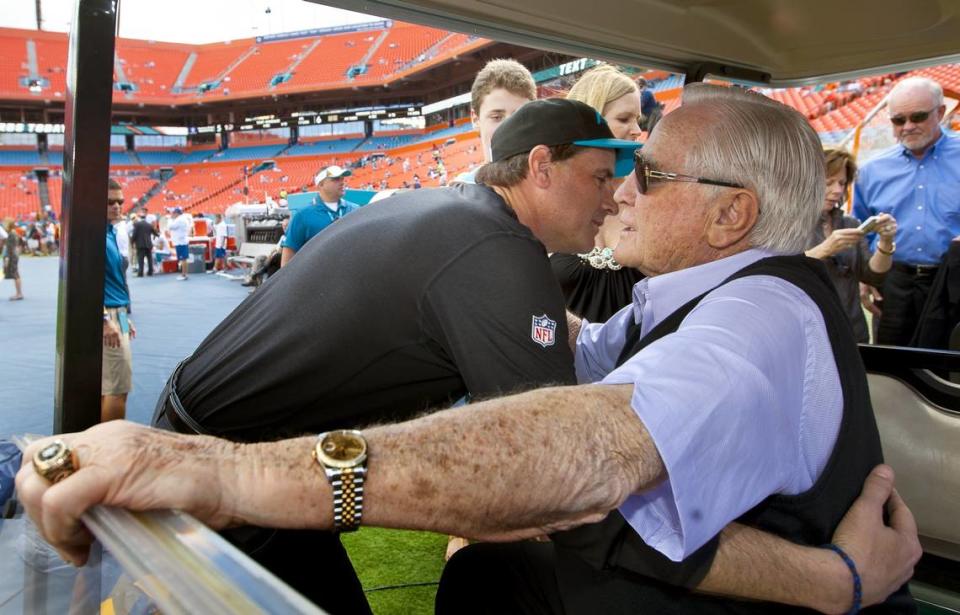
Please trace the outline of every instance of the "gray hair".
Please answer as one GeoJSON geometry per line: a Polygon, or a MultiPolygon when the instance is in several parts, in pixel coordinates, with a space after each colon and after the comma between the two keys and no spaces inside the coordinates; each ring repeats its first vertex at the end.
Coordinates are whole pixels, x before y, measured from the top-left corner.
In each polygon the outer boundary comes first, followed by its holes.
{"type": "Polygon", "coordinates": [[[921,77],[909,77],[901,80],[892,88],[889,94],[888,100],[891,100],[907,91],[915,89],[922,89],[927,91],[934,100],[937,107],[944,105],[943,89],[941,85],[936,81],[926,77],[921,77]]]}
{"type": "Polygon", "coordinates": [[[724,87],[692,83],[684,88],[683,105],[704,106],[712,117],[687,155],[688,168],[695,169],[697,175],[739,183],[755,192],[759,201],[759,217],[748,239],[752,247],[766,249],[778,254],[796,254],[806,248],[819,218],[825,196],[824,158],[820,139],[805,118],[793,109],[754,92],[737,87],[724,87]]]}

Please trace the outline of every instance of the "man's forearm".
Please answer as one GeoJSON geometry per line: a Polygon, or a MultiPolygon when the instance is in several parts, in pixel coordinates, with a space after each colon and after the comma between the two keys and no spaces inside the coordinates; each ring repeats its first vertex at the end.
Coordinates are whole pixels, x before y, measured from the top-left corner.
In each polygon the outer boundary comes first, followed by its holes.
{"type": "Polygon", "coordinates": [[[830,613],[842,613],[849,609],[852,602],[853,582],[850,573],[838,556],[829,550],[798,545],[753,528],[734,523],[722,531],[718,550],[708,574],[697,587],[697,591],[746,599],[769,601],[811,608],[830,613]]]}
{"type": "MultiPolygon", "coordinates": [[[[427,530],[494,540],[520,539],[599,520],[634,492],[662,480],[666,472],[648,434],[629,406],[631,386],[591,386],[544,389],[443,412],[405,423],[364,430],[369,446],[368,473],[364,491],[364,525],[427,530]]],[[[309,456],[316,438],[310,437],[276,443],[248,445],[239,449],[238,476],[230,482],[240,487],[226,498],[230,516],[250,523],[287,527],[331,527],[331,495],[322,470],[309,456]]]]}
{"type": "Polygon", "coordinates": [[[281,268],[287,265],[294,256],[296,252],[292,249],[287,247],[283,247],[281,251],[281,261],[280,266],[281,268]]]}

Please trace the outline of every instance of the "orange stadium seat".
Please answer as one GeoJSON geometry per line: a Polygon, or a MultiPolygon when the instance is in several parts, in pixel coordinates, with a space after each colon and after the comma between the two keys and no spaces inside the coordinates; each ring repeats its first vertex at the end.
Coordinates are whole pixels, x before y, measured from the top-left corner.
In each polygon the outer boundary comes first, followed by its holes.
{"type": "Polygon", "coordinates": [[[277,91],[306,86],[327,86],[346,83],[348,70],[360,62],[384,31],[377,29],[324,36],[310,54],[296,67],[290,80],[277,86],[277,91]]]}
{"type": "Polygon", "coordinates": [[[376,81],[403,68],[408,64],[413,62],[444,37],[445,31],[402,23],[396,23],[388,32],[386,37],[375,53],[367,62],[368,70],[356,81],[376,81]]]}
{"type": "Polygon", "coordinates": [[[0,28],[0,96],[13,95],[22,95],[25,91],[20,82],[20,78],[28,76],[27,71],[24,67],[26,63],[27,54],[26,47],[26,38],[20,34],[24,31],[0,28]]]}
{"type": "Polygon", "coordinates": [[[187,46],[126,39],[117,39],[117,56],[121,59],[125,78],[136,87],[137,98],[152,97],[164,97],[170,94],[172,88],[192,50],[187,46]]]}
{"type": "Polygon", "coordinates": [[[300,38],[291,40],[265,43],[255,45],[252,51],[242,62],[229,72],[221,88],[228,88],[232,92],[262,92],[268,89],[273,77],[283,72],[295,62],[301,54],[305,54],[312,44],[312,39],[300,38]]]}
{"type": "Polygon", "coordinates": [[[233,62],[237,61],[252,45],[253,39],[246,39],[242,41],[201,45],[196,47],[197,58],[190,70],[183,84],[183,88],[195,88],[201,84],[215,80],[223,74],[233,62]]]}

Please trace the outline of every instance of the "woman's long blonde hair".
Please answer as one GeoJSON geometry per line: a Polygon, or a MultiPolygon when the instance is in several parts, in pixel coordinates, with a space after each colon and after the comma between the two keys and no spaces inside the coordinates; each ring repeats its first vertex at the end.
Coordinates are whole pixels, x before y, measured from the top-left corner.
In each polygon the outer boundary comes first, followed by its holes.
{"type": "Polygon", "coordinates": [[[566,98],[579,101],[589,105],[603,115],[605,106],[627,94],[638,92],[639,88],[632,79],[613,66],[605,64],[601,64],[584,73],[568,92],[566,98]]]}

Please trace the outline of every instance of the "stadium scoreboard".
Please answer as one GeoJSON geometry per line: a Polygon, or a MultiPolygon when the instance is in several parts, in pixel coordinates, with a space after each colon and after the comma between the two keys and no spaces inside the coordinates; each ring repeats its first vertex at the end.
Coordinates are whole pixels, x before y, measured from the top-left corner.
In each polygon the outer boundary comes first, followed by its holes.
{"type": "Polygon", "coordinates": [[[239,122],[187,127],[189,134],[211,134],[223,132],[269,129],[296,126],[304,126],[404,118],[422,117],[422,106],[418,105],[348,109],[325,111],[298,111],[286,115],[268,114],[246,117],[239,122]]]}

